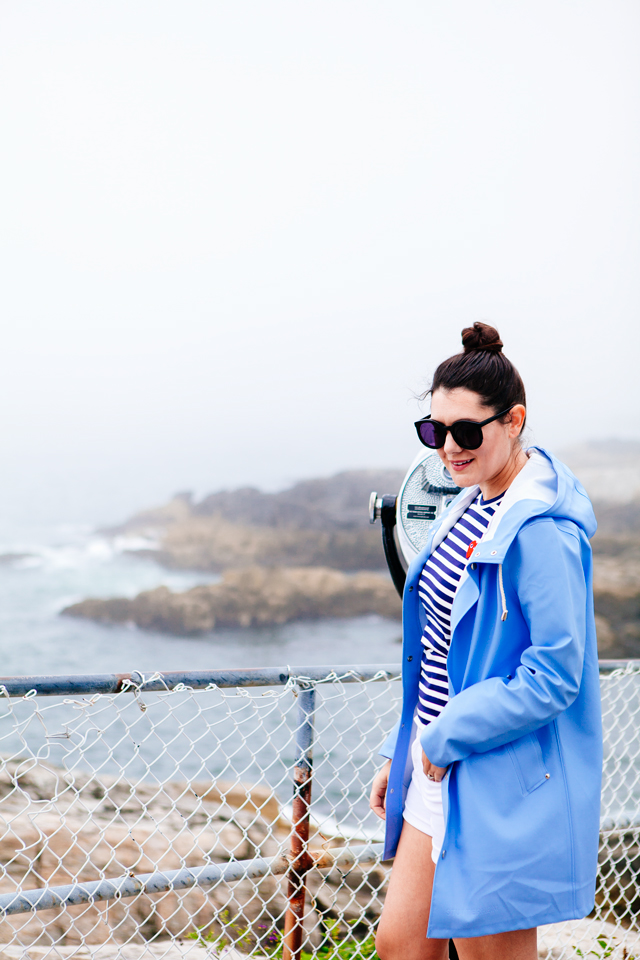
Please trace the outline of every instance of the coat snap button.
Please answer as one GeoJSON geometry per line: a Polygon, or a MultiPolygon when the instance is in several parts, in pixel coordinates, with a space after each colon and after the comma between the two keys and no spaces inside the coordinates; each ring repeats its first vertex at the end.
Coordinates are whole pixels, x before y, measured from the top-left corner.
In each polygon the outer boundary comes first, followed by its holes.
{"type": "Polygon", "coordinates": [[[472,570],[475,570],[477,566],[477,564],[472,562],[470,566],[472,570]]]}
{"type": "Polygon", "coordinates": [[[411,592],[413,591],[413,586],[411,586],[408,588],[410,593],[411,592]]]}
{"type": "Polygon", "coordinates": [[[442,855],[442,859],[444,859],[446,855],[446,850],[443,849],[442,852],[441,857],[442,855]]]}
{"type": "Polygon", "coordinates": [[[546,773],[545,776],[546,779],[549,779],[550,778],[550,774],[548,773],[546,773]]]}
{"type": "Polygon", "coordinates": [[[494,556],[498,553],[496,552],[498,551],[494,550],[492,552],[491,550],[491,555],[494,556]]]}
{"type": "Polygon", "coordinates": [[[478,551],[476,551],[475,555],[476,557],[480,556],[480,552],[478,551]]]}
{"type": "Polygon", "coordinates": [[[411,655],[410,654],[407,658],[407,659],[410,663],[413,659],[413,656],[411,655]]]}
{"type": "Polygon", "coordinates": [[[391,788],[390,791],[391,794],[395,793],[394,792],[394,788],[391,788]]]}

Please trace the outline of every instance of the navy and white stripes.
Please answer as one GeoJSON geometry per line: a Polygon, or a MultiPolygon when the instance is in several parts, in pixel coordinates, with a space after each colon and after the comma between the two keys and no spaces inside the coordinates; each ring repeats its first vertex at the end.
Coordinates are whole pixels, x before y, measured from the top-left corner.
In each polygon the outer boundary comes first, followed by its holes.
{"type": "Polygon", "coordinates": [[[427,614],[427,621],[422,638],[423,649],[419,690],[418,717],[423,724],[427,724],[438,716],[448,701],[447,659],[451,637],[451,610],[455,594],[467,563],[473,550],[482,537],[504,494],[485,502],[480,493],[452,528],[447,536],[426,561],[419,582],[419,595],[427,614]]]}

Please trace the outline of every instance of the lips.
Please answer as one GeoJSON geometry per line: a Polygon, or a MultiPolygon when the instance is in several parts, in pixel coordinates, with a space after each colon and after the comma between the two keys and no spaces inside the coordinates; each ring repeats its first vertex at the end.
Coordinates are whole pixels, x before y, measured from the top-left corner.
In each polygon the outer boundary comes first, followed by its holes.
{"type": "Polygon", "coordinates": [[[450,466],[454,471],[458,471],[462,470],[471,463],[473,462],[472,458],[467,460],[463,460],[459,461],[450,460],[450,466]]]}

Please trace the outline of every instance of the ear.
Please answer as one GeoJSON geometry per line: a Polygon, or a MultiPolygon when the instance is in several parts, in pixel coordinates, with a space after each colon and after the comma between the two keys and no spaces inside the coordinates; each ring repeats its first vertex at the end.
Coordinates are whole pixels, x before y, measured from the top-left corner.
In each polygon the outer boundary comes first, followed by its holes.
{"type": "Polygon", "coordinates": [[[521,404],[517,404],[510,410],[510,415],[511,419],[509,423],[509,438],[514,439],[518,437],[522,431],[526,415],[526,408],[521,404]]]}

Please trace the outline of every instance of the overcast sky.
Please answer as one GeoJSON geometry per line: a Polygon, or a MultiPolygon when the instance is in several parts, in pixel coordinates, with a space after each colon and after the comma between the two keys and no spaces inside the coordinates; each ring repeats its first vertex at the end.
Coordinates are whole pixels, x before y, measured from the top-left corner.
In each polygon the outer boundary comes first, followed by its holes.
{"type": "Polygon", "coordinates": [[[416,453],[414,399],[440,360],[459,349],[461,327],[482,319],[496,324],[527,385],[532,438],[555,449],[586,439],[640,437],[639,401],[640,123],[640,7],[636,0],[317,0],[101,0],[3,0],[0,10],[2,349],[0,353],[0,495],[8,513],[33,510],[54,519],[105,522],[187,487],[201,492],[246,483],[275,489],[299,478],[368,466],[406,466],[416,453]]]}

